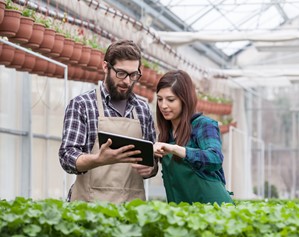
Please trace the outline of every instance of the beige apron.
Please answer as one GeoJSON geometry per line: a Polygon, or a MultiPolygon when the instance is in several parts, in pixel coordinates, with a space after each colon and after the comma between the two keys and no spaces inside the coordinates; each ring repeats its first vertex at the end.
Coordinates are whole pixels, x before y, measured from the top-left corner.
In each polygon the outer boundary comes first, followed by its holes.
{"type": "MultiPolygon", "coordinates": [[[[130,201],[137,198],[145,200],[145,195],[143,177],[138,174],[136,170],[131,167],[131,164],[123,163],[119,163],[117,164],[101,166],[93,169],[82,175],[78,175],[72,189],[71,201],[77,200],[92,201],[104,201],[116,203],[120,203],[130,201]]],[[[98,121],[98,130],[120,134],[137,138],[142,138],[141,126],[135,109],[133,111],[134,119],[119,117],[106,117],[105,118],[100,90],[96,90],[97,94],[99,116],[98,121]]],[[[97,137],[91,153],[98,153],[99,149],[98,135],[97,137]]]]}

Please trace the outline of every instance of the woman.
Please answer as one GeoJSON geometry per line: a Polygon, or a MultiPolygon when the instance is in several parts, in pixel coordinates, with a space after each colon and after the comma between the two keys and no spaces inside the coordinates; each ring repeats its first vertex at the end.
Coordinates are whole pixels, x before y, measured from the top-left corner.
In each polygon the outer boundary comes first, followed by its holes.
{"type": "Polygon", "coordinates": [[[162,175],[168,202],[173,202],[178,203],[183,202],[194,203],[192,202],[211,203],[217,202],[219,205],[224,202],[229,203],[233,203],[229,193],[225,187],[225,179],[222,166],[223,158],[220,135],[217,122],[199,113],[195,113],[197,98],[194,85],[189,75],[185,72],[181,70],[175,70],[167,73],[161,78],[157,86],[157,123],[159,131],[158,142],[154,146],[155,156],[160,157],[162,165],[162,175]]]}

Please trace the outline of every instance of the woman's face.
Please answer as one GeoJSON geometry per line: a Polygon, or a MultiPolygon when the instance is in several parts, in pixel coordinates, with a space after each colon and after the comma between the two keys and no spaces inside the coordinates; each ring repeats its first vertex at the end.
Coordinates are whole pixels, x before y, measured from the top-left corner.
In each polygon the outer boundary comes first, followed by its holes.
{"type": "Polygon", "coordinates": [[[174,122],[176,122],[180,120],[180,116],[182,111],[182,103],[180,99],[172,92],[171,88],[162,88],[157,94],[157,99],[158,107],[162,114],[165,119],[174,122]]]}

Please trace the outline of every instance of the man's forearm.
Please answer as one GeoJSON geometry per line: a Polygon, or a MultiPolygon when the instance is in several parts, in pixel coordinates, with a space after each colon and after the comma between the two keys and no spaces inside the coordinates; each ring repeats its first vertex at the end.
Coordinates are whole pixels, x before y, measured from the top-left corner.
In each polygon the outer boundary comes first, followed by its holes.
{"type": "Polygon", "coordinates": [[[97,154],[82,154],[77,158],[76,163],[77,170],[80,172],[85,172],[91,169],[98,167],[100,165],[96,162],[97,160],[97,154]]]}

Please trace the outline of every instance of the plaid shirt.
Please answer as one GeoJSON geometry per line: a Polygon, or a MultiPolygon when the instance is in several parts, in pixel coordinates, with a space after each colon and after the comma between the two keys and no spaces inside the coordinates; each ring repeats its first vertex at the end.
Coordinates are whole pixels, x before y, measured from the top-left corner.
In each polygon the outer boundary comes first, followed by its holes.
{"type": "MultiPolygon", "coordinates": [[[[76,167],[76,159],[82,154],[91,152],[95,142],[98,130],[98,118],[99,114],[98,110],[97,101],[96,90],[92,90],[78,96],[71,100],[65,111],[64,124],[61,146],[59,150],[59,157],[62,168],[67,172],[71,174],[81,174],[76,167]]],[[[135,107],[142,129],[143,139],[155,142],[156,135],[153,118],[148,104],[143,100],[136,97],[136,95],[132,95],[128,100],[128,101],[124,117],[129,118],[133,118],[133,110],[135,107]]],[[[120,113],[116,110],[110,102],[111,98],[108,92],[101,83],[100,89],[103,100],[104,117],[122,117],[120,113]]]]}
{"type": "Polygon", "coordinates": [[[192,131],[190,139],[186,147],[186,155],[185,160],[191,164],[191,165],[198,174],[200,176],[208,180],[220,180],[224,184],[226,183],[224,173],[222,166],[223,161],[222,146],[218,124],[216,121],[209,118],[200,114],[195,114],[191,120],[192,126],[192,131]]]}

